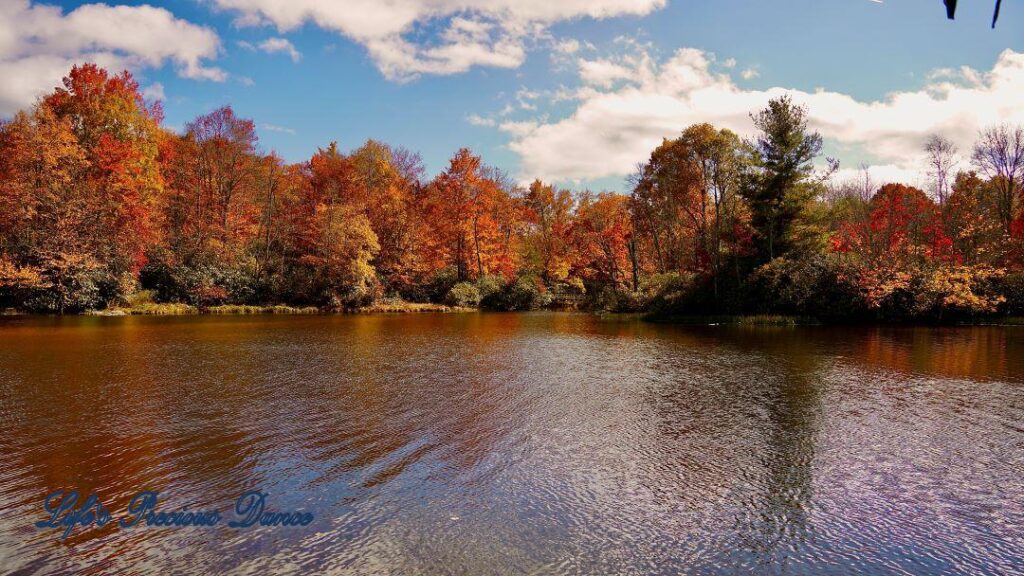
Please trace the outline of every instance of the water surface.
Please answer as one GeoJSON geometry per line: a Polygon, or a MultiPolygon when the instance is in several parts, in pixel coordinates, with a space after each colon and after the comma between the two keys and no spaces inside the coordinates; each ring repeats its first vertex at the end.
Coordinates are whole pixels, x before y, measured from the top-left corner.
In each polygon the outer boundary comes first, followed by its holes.
{"type": "Polygon", "coordinates": [[[763,328],[659,326],[565,314],[466,314],[398,316],[102,318],[0,318],[0,572],[21,574],[198,573],[477,574],[950,574],[1004,574],[1024,572],[1024,328],[763,328]],[[311,510],[316,519],[306,528],[198,529],[77,530],[63,542],[53,530],[37,530],[43,496],[59,487],[97,493],[117,517],[136,491],[161,490],[167,509],[229,509],[238,494],[260,488],[276,508],[311,510]]]}

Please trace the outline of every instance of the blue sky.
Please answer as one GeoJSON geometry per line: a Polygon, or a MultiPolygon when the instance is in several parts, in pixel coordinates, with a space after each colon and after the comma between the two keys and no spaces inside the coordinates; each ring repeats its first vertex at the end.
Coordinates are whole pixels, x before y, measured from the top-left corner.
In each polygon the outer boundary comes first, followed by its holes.
{"type": "MultiPolygon", "coordinates": [[[[383,9],[362,21],[343,11],[378,11],[373,1],[364,6],[328,0],[175,0],[152,4],[168,14],[135,13],[143,3],[113,1],[111,15],[72,17],[85,2],[35,2],[11,0],[8,36],[21,35],[4,45],[4,24],[0,24],[0,66],[29,86],[53,86],[59,63],[90,57],[131,68],[151,94],[163,95],[166,123],[174,128],[224,103],[257,122],[262,146],[296,162],[333,140],[350,149],[371,137],[421,152],[430,175],[442,169],[456,148],[467,146],[519,179],[540,176],[569,186],[623,189],[624,174],[661,136],[671,136],[691,121],[706,119],[745,133],[744,107],[760,106],[776,87],[805,96],[833,154],[848,168],[863,162],[879,166],[880,173],[914,180],[914,144],[929,132],[946,130],[965,149],[977,128],[996,119],[1017,120],[1006,82],[1016,82],[1024,27],[1024,7],[1007,2],[996,30],[989,29],[992,1],[963,2],[956,22],[947,21],[940,0],[713,0],[601,0],[604,17],[592,18],[593,5],[585,2],[550,12],[540,2],[452,1],[448,11],[424,8],[420,0],[403,0],[407,9],[396,16],[383,9]],[[894,93],[933,97],[924,107],[886,100],[894,93]],[[287,40],[298,54],[260,49],[267,39],[287,40]],[[410,20],[396,35],[389,27],[399,16],[410,20]],[[427,51],[440,47],[458,55],[438,57],[427,51]],[[169,34],[148,31],[148,26],[171,26],[169,34]],[[1010,70],[1011,81],[996,81],[999,70],[1010,70]],[[666,89],[669,78],[691,78],[666,89]],[[102,38],[94,29],[109,25],[102,38]],[[999,109],[996,114],[972,108],[999,109]]],[[[0,113],[7,114],[26,98],[27,90],[0,96],[0,113]]]]}

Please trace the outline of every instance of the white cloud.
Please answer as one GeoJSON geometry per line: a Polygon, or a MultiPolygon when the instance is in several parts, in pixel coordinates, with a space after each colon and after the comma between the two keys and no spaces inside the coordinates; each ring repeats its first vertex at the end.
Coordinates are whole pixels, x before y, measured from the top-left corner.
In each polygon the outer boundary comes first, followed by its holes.
{"type": "Polygon", "coordinates": [[[261,124],[260,128],[267,131],[287,134],[290,135],[294,135],[297,133],[294,129],[282,126],[271,124],[261,124]]]}
{"type": "Polygon", "coordinates": [[[760,77],[760,72],[754,67],[750,67],[743,70],[740,75],[745,80],[750,80],[760,77]]]}
{"type": "Polygon", "coordinates": [[[282,32],[296,29],[308,22],[343,35],[364,46],[377,66],[386,77],[395,80],[408,80],[422,74],[453,74],[463,72],[475,66],[516,68],[524,61],[529,40],[540,37],[550,24],[582,17],[605,18],[626,15],[643,15],[665,6],[666,0],[392,0],[352,0],[345,2],[333,0],[213,0],[216,6],[236,13],[239,25],[272,25],[282,32]]]}
{"type": "Polygon", "coordinates": [[[566,39],[556,43],[554,46],[554,51],[564,54],[574,54],[581,49],[581,45],[579,41],[575,39],[566,39]]]}
{"type": "Polygon", "coordinates": [[[283,38],[269,38],[258,45],[259,49],[267,53],[277,53],[279,52],[287,54],[295,63],[301,60],[302,55],[294,46],[291,42],[283,38]]]}
{"type": "Polygon", "coordinates": [[[550,43],[550,59],[553,71],[564,71],[572,68],[575,64],[575,60],[581,52],[596,50],[596,47],[588,41],[582,41],[572,38],[556,39],[553,37],[549,39],[550,43]]]}
{"type": "Polygon", "coordinates": [[[811,127],[821,132],[829,145],[859,158],[869,158],[889,175],[917,174],[923,142],[929,133],[940,133],[953,140],[961,150],[969,150],[980,128],[1000,122],[1024,123],[1024,109],[1019,104],[1024,88],[1024,54],[1006,50],[988,73],[967,69],[947,73],[917,90],[897,92],[875,101],[860,101],[844,93],[824,90],[809,92],[776,87],[765,90],[749,90],[739,87],[730,74],[713,72],[714,56],[699,50],[683,48],[661,63],[643,53],[604,60],[578,60],[581,86],[564,92],[576,101],[575,111],[563,118],[504,124],[499,127],[511,136],[510,149],[520,156],[522,177],[562,181],[584,180],[627,175],[662,140],[697,122],[710,122],[748,136],[754,132],[749,113],[763,108],[771,98],[789,93],[797,103],[808,105],[811,127]]]}
{"type": "Polygon", "coordinates": [[[142,93],[143,97],[150,101],[161,101],[166,99],[164,87],[162,83],[156,82],[143,89],[142,93]]]}
{"type": "Polygon", "coordinates": [[[0,85],[0,114],[9,114],[32,103],[37,96],[57,85],[74,64],[89,61],[113,70],[157,68],[171,61],[180,75],[187,78],[223,81],[227,75],[221,69],[205,64],[219,54],[220,42],[215,31],[177,18],[167,10],[146,5],[138,6],[87,4],[65,14],[60,7],[32,3],[28,0],[0,0],[0,76],[5,79],[0,85]]]}
{"type": "Polygon", "coordinates": [[[496,126],[496,122],[493,118],[489,118],[481,116],[477,114],[472,114],[466,117],[466,121],[470,124],[474,126],[483,127],[492,127],[496,126]]]}
{"type": "MultiPolygon", "coordinates": [[[[928,184],[925,174],[916,167],[901,166],[890,164],[877,164],[866,167],[872,188],[876,189],[883,184],[893,182],[906,184],[927,189],[928,184]]],[[[837,184],[848,183],[862,184],[864,180],[864,169],[857,167],[843,167],[833,175],[832,182],[837,184]]]]}
{"type": "Polygon", "coordinates": [[[499,125],[500,129],[517,137],[524,137],[535,131],[538,127],[540,123],[533,121],[507,121],[499,125]]]}
{"type": "Polygon", "coordinates": [[[538,106],[533,102],[542,97],[542,92],[523,88],[516,92],[516,99],[521,109],[526,110],[536,110],[538,106]]]}
{"type": "Polygon", "coordinates": [[[605,59],[597,60],[584,60],[580,62],[580,76],[584,83],[590,85],[607,88],[619,81],[631,79],[635,71],[628,66],[605,59]]]}

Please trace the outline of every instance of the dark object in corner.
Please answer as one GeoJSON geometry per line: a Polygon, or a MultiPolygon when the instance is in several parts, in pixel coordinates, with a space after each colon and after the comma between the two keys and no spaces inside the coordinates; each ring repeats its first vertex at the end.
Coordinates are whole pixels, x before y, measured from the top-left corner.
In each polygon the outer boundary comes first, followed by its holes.
{"type": "Polygon", "coordinates": [[[952,20],[955,16],[956,6],[957,0],[943,0],[946,6],[948,19],[952,20]]]}
{"type": "MultiPolygon", "coordinates": [[[[947,17],[952,20],[955,16],[957,0],[944,0],[947,11],[947,17]]],[[[992,28],[995,28],[999,15],[1001,4],[1001,0],[996,0],[995,10],[992,22],[992,28]]]]}

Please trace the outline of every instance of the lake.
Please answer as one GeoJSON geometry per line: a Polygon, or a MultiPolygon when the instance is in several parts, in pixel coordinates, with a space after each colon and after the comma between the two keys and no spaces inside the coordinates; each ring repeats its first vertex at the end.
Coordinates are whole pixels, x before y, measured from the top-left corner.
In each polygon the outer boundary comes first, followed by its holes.
{"type": "Polygon", "coordinates": [[[0,572],[17,574],[202,573],[470,574],[983,574],[1024,572],[1024,328],[782,327],[679,327],[572,314],[470,314],[442,315],[64,318],[0,317],[0,572]],[[275,509],[309,511],[315,519],[306,527],[196,527],[78,528],[62,541],[58,529],[37,529],[48,492],[73,488],[97,495],[117,518],[140,490],[159,490],[166,510],[232,509],[238,495],[259,489],[275,509]]]}

